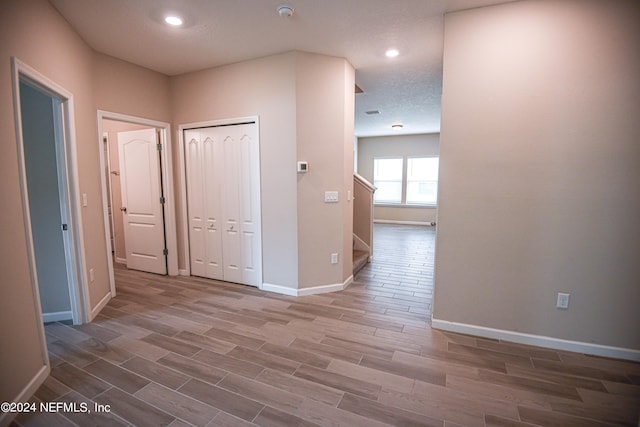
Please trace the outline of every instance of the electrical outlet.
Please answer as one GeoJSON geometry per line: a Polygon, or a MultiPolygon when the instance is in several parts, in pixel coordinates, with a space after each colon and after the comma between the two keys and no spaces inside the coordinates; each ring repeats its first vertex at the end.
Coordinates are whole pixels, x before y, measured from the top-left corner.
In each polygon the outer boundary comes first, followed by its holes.
{"type": "Polygon", "coordinates": [[[558,293],[557,296],[557,308],[564,309],[568,309],[569,303],[570,294],[566,293],[558,293]]]}
{"type": "Polygon", "coordinates": [[[331,264],[337,264],[338,262],[338,253],[332,253],[331,256],[331,264]]]}

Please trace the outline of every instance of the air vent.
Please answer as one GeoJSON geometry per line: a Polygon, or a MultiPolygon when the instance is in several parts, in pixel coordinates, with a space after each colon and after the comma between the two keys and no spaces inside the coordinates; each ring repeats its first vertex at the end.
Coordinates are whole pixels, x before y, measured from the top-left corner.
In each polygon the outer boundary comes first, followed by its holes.
{"type": "Polygon", "coordinates": [[[366,111],[365,114],[370,115],[377,115],[382,113],[378,110],[369,110],[371,111],[366,111]]]}

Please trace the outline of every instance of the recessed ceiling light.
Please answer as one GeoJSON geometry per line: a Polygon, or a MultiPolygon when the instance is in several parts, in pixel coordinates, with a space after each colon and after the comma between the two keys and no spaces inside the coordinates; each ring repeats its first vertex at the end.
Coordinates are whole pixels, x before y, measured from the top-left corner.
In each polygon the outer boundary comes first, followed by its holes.
{"type": "Polygon", "coordinates": [[[279,6],[278,5],[277,11],[280,16],[283,17],[287,18],[292,16],[294,12],[294,10],[291,6],[284,4],[279,6]]]}
{"type": "Polygon", "coordinates": [[[390,49],[386,51],[385,54],[387,57],[391,58],[395,57],[399,55],[399,51],[396,49],[390,49]]]}
{"type": "Polygon", "coordinates": [[[403,125],[398,123],[399,124],[394,124],[390,127],[395,130],[399,130],[403,128],[403,125]]]}
{"type": "Polygon", "coordinates": [[[168,24],[172,26],[181,26],[183,23],[183,19],[177,16],[173,15],[169,16],[164,17],[164,21],[168,24]]]}

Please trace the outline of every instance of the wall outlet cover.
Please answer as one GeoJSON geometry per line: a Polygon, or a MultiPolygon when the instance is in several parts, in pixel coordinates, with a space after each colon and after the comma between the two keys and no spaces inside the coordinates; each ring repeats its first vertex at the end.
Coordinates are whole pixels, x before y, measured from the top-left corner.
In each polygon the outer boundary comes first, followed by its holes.
{"type": "Polygon", "coordinates": [[[557,303],[556,307],[562,309],[568,309],[569,304],[570,294],[566,293],[558,293],[557,298],[557,303]]]}

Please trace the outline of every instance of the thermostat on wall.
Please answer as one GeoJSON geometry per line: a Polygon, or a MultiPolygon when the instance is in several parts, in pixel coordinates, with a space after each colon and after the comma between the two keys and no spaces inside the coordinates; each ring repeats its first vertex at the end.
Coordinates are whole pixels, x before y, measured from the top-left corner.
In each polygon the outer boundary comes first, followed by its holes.
{"type": "Polygon", "coordinates": [[[304,161],[301,161],[297,162],[297,172],[300,173],[306,173],[308,170],[308,162],[304,161]]]}

